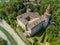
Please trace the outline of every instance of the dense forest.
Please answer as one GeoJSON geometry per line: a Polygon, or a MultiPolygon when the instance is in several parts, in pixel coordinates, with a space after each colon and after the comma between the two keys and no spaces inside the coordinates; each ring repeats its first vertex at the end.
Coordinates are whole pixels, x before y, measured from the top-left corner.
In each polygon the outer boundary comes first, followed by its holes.
{"type": "MultiPolygon", "coordinates": [[[[60,0],[42,0],[38,3],[41,5],[37,5],[35,6],[31,4],[28,5],[29,7],[32,11],[33,12],[37,12],[41,15],[44,14],[45,11],[49,3],[51,6],[51,11],[50,22],[46,29],[45,30],[45,36],[47,36],[47,40],[46,41],[50,42],[51,45],[60,45],[60,38],[59,40],[60,36],[60,0]]],[[[16,16],[20,15],[21,14],[26,12],[26,7],[27,9],[26,5],[23,4],[23,2],[27,2],[25,0],[21,1],[23,0],[16,0],[16,2],[13,0],[13,3],[12,0],[9,1],[11,2],[4,2],[0,3],[0,19],[5,19],[7,23],[11,25],[12,28],[16,29],[16,16]]]]}

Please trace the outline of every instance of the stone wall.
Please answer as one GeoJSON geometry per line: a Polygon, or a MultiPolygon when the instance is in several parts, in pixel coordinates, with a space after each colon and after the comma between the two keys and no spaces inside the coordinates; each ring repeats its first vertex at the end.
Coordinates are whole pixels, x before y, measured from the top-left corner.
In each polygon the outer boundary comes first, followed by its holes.
{"type": "Polygon", "coordinates": [[[25,31],[26,29],[26,28],[24,24],[18,19],[17,20],[18,25],[20,25],[25,31]]]}
{"type": "Polygon", "coordinates": [[[32,36],[42,28],[42,24],[44,23],[41,23],[37,25],[37,26],[32,29],[31,36],[32,36]]]}
{"type": "Polygon", "coordinates": [[[33,28],[31,32],[31,36],[32,36],[37,32],[43,27],[44,29],[48,24],[49,20],[49,16],[48,18],[45,18],[47,19],[43,22],[39,24],[35,27],[33,28]]]}
{"type": "Polygon", "coordinates": [[[45,22],[43,22],[43,26],[44,28],[48,25],[49,19],[49,18],[48,16],[45,20],[45,22]]]}

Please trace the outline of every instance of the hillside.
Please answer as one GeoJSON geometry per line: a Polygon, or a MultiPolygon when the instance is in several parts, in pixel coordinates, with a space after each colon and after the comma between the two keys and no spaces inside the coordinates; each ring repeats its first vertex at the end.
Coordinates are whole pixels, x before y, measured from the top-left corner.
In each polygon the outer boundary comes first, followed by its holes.
{"type": "MultiPolygon", "coordinates": [[[[42,0],[38,3],[41,5],[35,5],[37,6],[30,4],[28,6],[32,11],[33,12],[37,12],[41,15],[44,13],[49,3],[51,6],[51,13],[50,11],[51,15],[49,25],[45,28],[47,29],[41,29],[44,30],[43,32],[42,30],[42,34],[39,32],[37,32],[37,34],[34,36],[37,37],[36,35],[39,34],[43,35],[43,37],[40,39],[43,41],[38,41],[43,43],[48,42],[52,45],[60,45],[60,0],[42,0]],[[44,35],[43,34],[44,32],[44,35]],[[46,39],[46,37],[47,37],[47,38],[46,39]]],[[[5,19],[7,23],[11,25],[12,28],[16,29],[17,25],[16,24],[16,16],[17,16],[25,12],[26,12],[27,5],[25,5],[22,3],[27,1],[25,1],[19,2],[22,0],[16,0],[16,2],[13,0],[13,3],[12,1],[8,2],[4,2],[0,3],[0,20],[3,19],[5,19]]],[[[35,44],[33,45],[37,45],[39,44],[35,44]]],[[[40,37],[40,36],[39,35],[39,37],[40,37]]]]}

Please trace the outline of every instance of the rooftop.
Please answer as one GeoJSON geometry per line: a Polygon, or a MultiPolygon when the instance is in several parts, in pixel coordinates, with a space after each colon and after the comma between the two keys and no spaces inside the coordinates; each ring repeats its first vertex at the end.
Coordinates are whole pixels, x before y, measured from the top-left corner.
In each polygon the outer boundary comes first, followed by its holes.
{"type": "Polygon", "coordinates": [[[31,12],[27,12],[23,14],[16,17],[22,22],[22,23],[26,25],[27,23],[27,26],[31,28],[31,29],[37,25],[45,20],[45,16],[42,15],[41,17],[37,12],[33,13],[31,12]]]}

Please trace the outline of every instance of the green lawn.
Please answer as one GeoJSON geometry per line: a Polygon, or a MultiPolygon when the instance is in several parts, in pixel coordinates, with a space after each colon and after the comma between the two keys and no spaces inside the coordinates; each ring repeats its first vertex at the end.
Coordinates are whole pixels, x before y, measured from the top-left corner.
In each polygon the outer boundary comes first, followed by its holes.
{"type": "Polygon", "coordinates": [[[11,43],[11,45],[17,45],[17,44],[13,38],[5,29],[0,26],[0,30],[5,34],[11,43]]]}

